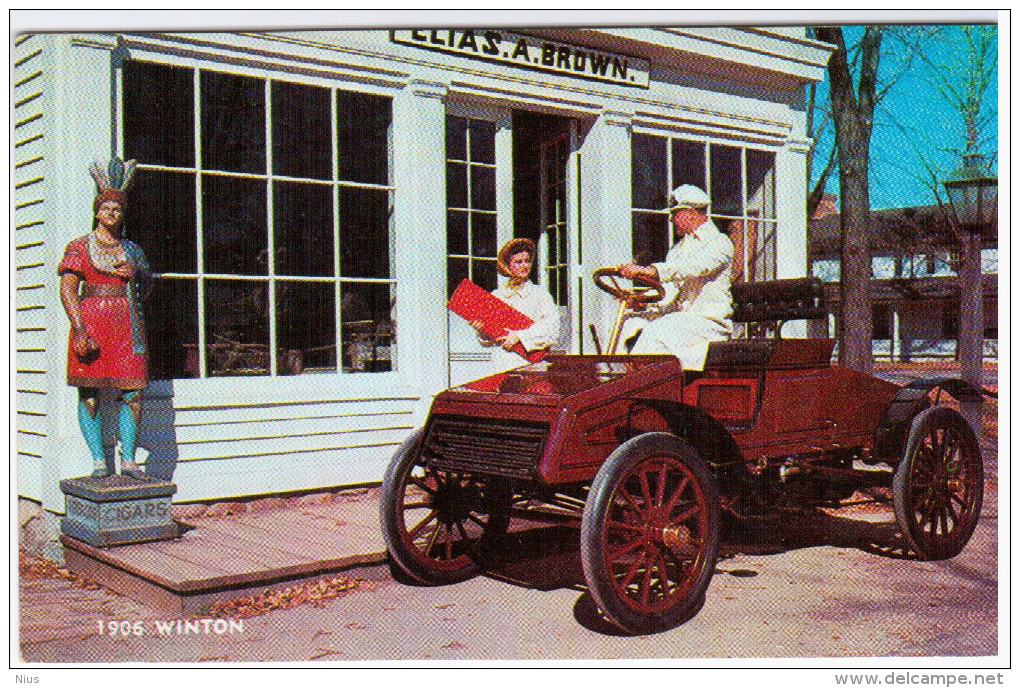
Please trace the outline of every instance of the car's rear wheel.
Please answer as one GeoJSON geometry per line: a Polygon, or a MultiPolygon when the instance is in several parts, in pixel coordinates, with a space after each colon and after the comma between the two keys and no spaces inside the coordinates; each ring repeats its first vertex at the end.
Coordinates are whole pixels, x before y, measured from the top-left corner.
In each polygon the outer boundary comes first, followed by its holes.
{"type": "Polygon", "coordinates": [[[596,475],[582,516],[581,537],[582,563],[588,587],[597,605],[611,622],[628,633],[641,634],[659,632],[680,625],[699,610],[716,565],[719,543],[719,500],[715,484],[704,461],[684,441],[667,433],[649,433],[630,439],[615,450],[596,475]]]}
{"type": "Polygon", "coordinates": [[[417,430],[396,452],[383,481],[380,497],[381,518],[384,537],[392,560],[414,580],[427,585],[449,584],[465,580],[477,574],[488,540],[507,531],[508,518],[502,504],[506,498],[500,486],[467,474],[426,466],[420,459],[419,446],[423,431],[417,430]]]}
{"type": "Polygon", "coordinates": [[[894,475],[893,486],[894,511],[906,544],[923,560],[941,560],[956,556],[968,542],[976,527],[982,506],[984,479],[980,446],[974,433],[964,418],[952,408],[940,406],[924,410],[913,420],[904,455],[894,475]]]}

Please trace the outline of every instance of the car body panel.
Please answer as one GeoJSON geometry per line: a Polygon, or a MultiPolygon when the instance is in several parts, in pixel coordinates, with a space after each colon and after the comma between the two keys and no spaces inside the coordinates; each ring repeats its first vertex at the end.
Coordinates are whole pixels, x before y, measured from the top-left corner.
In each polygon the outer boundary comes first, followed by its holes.
{"type": "MultiPolygon", "coordinates": [[[[530,470],[516,463],[513,475],[548,485],[589,481],[623,438],[620,428],[626,428],[628,437],[638,432],[670,430],[667,422],[644,400],[664,400],[698,407],[727,427],[747,463],[868,445],[899,385],[827,363],[832,350],[832,340],[776,340],[756,353],[757,361],[738,353],[729,357],[738,365],[718,365],[684,383],[684,373],[677,359],[668,355],[625,356],[553,355],[542,361],[444,391],[435,398],[430,416],[443,418],[462,440],[460,468],[485,472],[485,457],[471,458],[467,455],[521,440],[540,425],[548,429],[537,462],[530,470]],[[471,437],[470,420],[474,418],[487,435],[471,437]]],[[[443,450],[436,444],[436,461],[442,463],[443,450]]]]}

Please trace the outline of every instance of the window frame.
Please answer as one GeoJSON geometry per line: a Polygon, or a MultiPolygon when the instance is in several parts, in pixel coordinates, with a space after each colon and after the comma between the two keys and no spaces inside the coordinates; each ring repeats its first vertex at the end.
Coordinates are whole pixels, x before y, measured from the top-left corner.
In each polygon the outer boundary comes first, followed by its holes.
{"type": "MultiPolygon", "coordinates": [[[[284,389],[308,389],[309,380],[332,374],[360,380],[375,379],[368,387],[388,386],[399,378],[396,334],[390,344],[391,370],[364,375],[359,371],[345,371],[341,291],[343,284],[388,284],[392,300],[399,289],[395,228],[391,211],[388,230],[390,263],[388,277],[352,277],[341,274],[341,238],[339,196],[343,187],[385,191],[391,209],[395,198],[392,101],[399,91],[393,88],[328,78],[286,69],[269,69],[230,64],[203,58],[189,59],[143,50],[132,50],[131,61],[190,70],[193,93],[193,140],[195,149],[193,167],[139,164],[137,170],[189,174],[193,177],[196,203],[195,212],[196,260],[194,273],[159,272],[158,279],[189,281],[195,285],[197,316],[196,349],[207,352],[205,292],[207,280],[265,283],[269,312],[269,359],[267,372],[255,375],[208,375],[207,355],[198,355],[198,376],[151,380],[150,387],[185,384],[198,390],[207,386],[248,388],[270,379],[284,389]],[[255,179],[266,184],[267,249],[275,248],[273,199],[275,182],[286,182],[330,186],[332,198],[333,275],[317,276],[277,274],[276,260],[268,259],[265,275],[243,275],[205,272],[202,190],[204,176],[255,179]],[[265,111],[265,170],[258,174],[202,169],[202,119],[201,75],[205,70],[243,77],[262,79],[265,111]],[[326,180],[273,174],[273,149],[272,86],[277,81],[328,89],[329,95],[331,151],[331,179],[326,180]],[[277,340],[277,284],[286,283],[316,282],[334,284],[334,343],[336,350],[336,365],[331,369],[281,375],[278,352],[283,347],[277,340]],[[388,134],[387,166],[388,178],[386,185],[339,180],[338,162],[337,101],[339,90],[391,99],[391,125],[388,134]]],[[[114,109],[116,154],[123,158],[125,145],[124,110],[125,87],[123,69],[116,69],[114,109]]],[[[391,321],[396,322],[396,307],[391,310],[391,321]]]]}
{"type": "Polygon", "coordinates": [[[570,270],[571,266],[570,247],[570,228],[568,207],[570,199],[568,179],[572,144],[570,130],[542,142],[539,178],[542,233],[548,242],[544,255],[536,256],[536,260],[542,271],[537,281],[546,288],[559,308],[569,308],[571,297],[570,270]],[[555,204],[550,216],[550,199],[555,197],[561,188],[563,205],[555,204]],[[550,180],[549,160],[546,156],[550,149],[553,160],[552,168],[558,175],[550,180]],[[550,288],[555,273],[555,292],[550,288]]]}
{"type": "MultiPolygon", "coordinates": [[[[467,253],[450,253],[448,244],[444,249],[447,294],[457,285],[450,283],[449,266],[452,259],[467,261],[468,268],[467,275],[473,282],[475,261],[490,263],[495,267],[498,250],[509,237],[513,227],[507,224],[512,221],[512,206],[506,190],[500,187],[505,185],[506,162],[501,162],[500,131],[506,130],[512,131],[512,124],[509,110],[453,100],[446,103],[444,115],[443,162],[445,178],[447,168],[451,163],[464,164],[467,176],[467,206],[451,206],[447,191],[448,185],[443,188],[443,203],[448,218],[450,212],[464,212],[467,217],[467,253]],[[495,150],[493,163],[475,162],[471,158],[470,124],[465,139],[465,159],[451,158],[446,147],[445,125],[450,117],[489,122],[495,126],[494,142],[495,150]],[[495,207],[491,210],[473,208],[472,196],[472,179],[471,170],[473,166],[492,170],[494,181],[495,207]],[[476,255],[474,250],[473,223],[473,214],[491,216],[495,227],[496,239],[495,253],[491,256],[476,255]]],[[[502,280],[497,272],[495,279],[497,288],[502,280]]],[[[450,230],[447,225],[446,230],[448,239],[450,230]]]]}
{"type": "MultiPolygon", "coordinates": [[[[778,191],[779,185],[776,160],[778,153],[776,148],[744,141],[714,137],[690,135],[674,130],[656,128],[634,124],[631,135],[646,135],[665,139],[665,171],[667,186],[666,197],[678,186],[673,178],[675,165],[673,160],[674,150],[673,141],[679,140],[700,145],[704,154],[703,165],[705,178],[702,187],[711,199],[712,195],[712,172],[711,147],[716,146],[725,146],[738,149],[740,154],[740,215],[722,214],[713,211],[710,217],[720,231],[729,235],[728,226],[731,221],[755,222],[759,225],[755,258],[757,263],[752,279],[761,274],[763,280],[777,280],[778,262],[778,191]],[[772,217],[753,216],[749,213],[748,182],[748,151],[771,154],[773,158],[771,188],[772,198],[762,203],[765,209],[771,207],[772,217]]],[[[628,202],[631,219],[631,240],[635,229],[634,220],[638,214],[663,216],[667,251],[675,243],[666,208],[644,208],[633,206],[633,190],[628,202]]],[[[746,276],[748,265],[745,254],[742,271],[746,276]]],[[[630,175],[633,181],[633,160],[630,175]]]]}

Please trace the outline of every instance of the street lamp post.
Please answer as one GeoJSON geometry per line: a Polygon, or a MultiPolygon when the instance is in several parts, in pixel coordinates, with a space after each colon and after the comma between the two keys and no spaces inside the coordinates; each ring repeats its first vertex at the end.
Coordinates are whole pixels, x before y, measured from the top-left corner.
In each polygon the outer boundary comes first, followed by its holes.
{"type": "MultiPolygon", "coordinates": [[[[993,227],[997,219],[997,178],[985,170],[981,153],[969,152],[963,155],[964,163],[944,181],[953,216],[952,220],[958,231],[961,244],[959,271],[960,285],[960,319],[957,344],[962,379],[980,389],[982,385],[983,329],[983,310],[981,260],[981,236],[993,227]]],[[[962,413],[978,434],[981,428],[981,403],[961,403],[962,413]]]]}

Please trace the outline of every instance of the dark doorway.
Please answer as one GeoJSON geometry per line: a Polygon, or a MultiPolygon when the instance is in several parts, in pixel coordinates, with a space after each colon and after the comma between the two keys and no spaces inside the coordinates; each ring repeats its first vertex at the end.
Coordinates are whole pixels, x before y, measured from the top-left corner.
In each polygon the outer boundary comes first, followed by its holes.
{"type": "Polygon", "coordinates": [[[535,279],[546,285],[557,304],[565,308],[568,304],[568,274],[569,260],[567,164],[572,147],[570,118],[526,112],[514,111],[513,116],[514,138],[513,158],[514,164],[514,219],[515,235],[533,239],[540,248],[535,279]]]}

